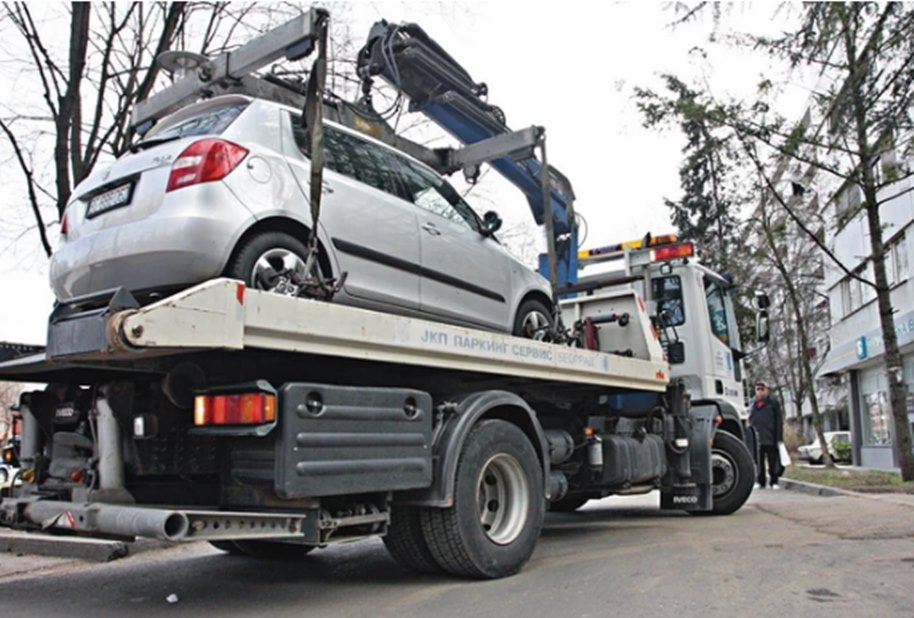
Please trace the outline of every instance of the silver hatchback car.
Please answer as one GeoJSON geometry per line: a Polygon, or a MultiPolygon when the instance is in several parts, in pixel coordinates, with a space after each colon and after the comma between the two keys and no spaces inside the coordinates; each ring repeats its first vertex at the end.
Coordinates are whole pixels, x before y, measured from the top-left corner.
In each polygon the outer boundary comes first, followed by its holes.
{"type": "MultiPolygon", "coordinates": [[[[139,295],[172,291],[222,275],[244,280],[248,286],[291,295],[301,294],[295,275],[305,268],[306,245],[312,221],[308,198],[310,165],[304,153],[307,137],[294,108],[244,96],[227,95],[193,104],[163,119],[138,145],[107,169],[94,174],[77,187],[63,217],[61,245],[51,258],[50,277],[55,296],[61,300],[123,286],[139,295]]],[[[423,164],[372,138],[328,122],[325,133],[326,164],[318,235],[322,275],[337,279],[346,274],[334,302],[528,336],[544,333],[552,318],[549,282],[511,256],[450,184],[423,164]]]]}

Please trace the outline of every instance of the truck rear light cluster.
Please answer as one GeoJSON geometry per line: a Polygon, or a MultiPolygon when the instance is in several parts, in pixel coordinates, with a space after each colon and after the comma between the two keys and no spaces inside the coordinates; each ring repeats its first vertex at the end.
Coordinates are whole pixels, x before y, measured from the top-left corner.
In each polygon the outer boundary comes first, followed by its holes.
{"type": "Polygon", "coordinates": [[[169,177],[166,192],[193,185],[222,179],[235,169],[250,151],[240,146],[225,140],[209,138],[195,142],[185,149],[173,163],[169,177]]]}
{"type": "Polygon", "coordinates": [[[269,423],[276,420],[276,395],[263,392],[255,393],[203,394],[195,396],[194,417],[194,425],[199,426],[228,425],[248,425],[269,423]]]}
{"type": "Polygon", "coordinates": [[[656,248],[651,251],[651,261],[653,262],[669,260],[679,258],[691,257],[694,253],[694,248],[692,242],[686,242],[679,244],[656,248]]]}

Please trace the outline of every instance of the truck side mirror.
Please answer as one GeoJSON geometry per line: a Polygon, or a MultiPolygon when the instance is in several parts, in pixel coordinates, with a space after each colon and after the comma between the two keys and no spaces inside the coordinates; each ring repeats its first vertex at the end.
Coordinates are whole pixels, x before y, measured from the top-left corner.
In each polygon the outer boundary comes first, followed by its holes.
{"type": "Polygon", "coordinates": [[[484,214],[481,232],[485,236],[491,236],[501,228],[503,221],[495,211],[488,211],[484,214]]]}
{"type": "Polygon", "coordinates": [[[758,343],[767,343],[770,337],[769,322],[769,316],[767,311],[763,310],[756,314],[756,335],[758,343]]]}

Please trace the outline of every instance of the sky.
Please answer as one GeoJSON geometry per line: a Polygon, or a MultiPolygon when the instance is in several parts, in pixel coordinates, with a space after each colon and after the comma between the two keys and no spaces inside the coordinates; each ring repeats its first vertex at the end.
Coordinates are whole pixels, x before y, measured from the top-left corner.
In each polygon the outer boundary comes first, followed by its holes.
{"type": "MultiPolygon", "coordinates": [[[[665,2],[599,3],[568,0],[560,4],[540,2],[360,2],[350,7],[329,6],[332,15],[351,23],[350,31],[361,40],[375,20],[417,22],[477,80],[489,84],[489,102],[503,108],[510,128],[519,129],[535,124],[546,127],[548,161],[569,177],[577,195],[575,208],[587,220],[586,248],[673,230],[663,198],[677,199],[679,192],[678,170],[683,142],[677,131],[661,133],[644,129],[631,94],[635,86],[659,88],[659,75],[669,72],[699,80],[718,93],[749,93],[769,66],[768,60],[721,44],[708,46],[711,18],[675,28],[669,26],[676,16],[665,2]],[[709,50],[706,60],[689,52],[699,45],[709,50]]],[[[11,190],[0,193],[0,241],[8,246],[0,251],[0,283],[7,292],[0,306],[0,340],[44,344],[47,316],[54,302],[47,283],[47,261],[39,247],[26,203],[11,190]]],[[[540,244],[543,233],[533,223],[524,198],[493,172],[467,198],[478,211],[496,209],[506,222],[505,229],[520,230],[540,244]]],[[[782,26],[771,5],[732,5],[728,18],[741,27],[775,32],[782,26]]],[[[0,113],[11,106],[26,84],[0,77],[0,113]]],[[[5,165],[0,168],[1,182],[18,182],[5,165]]],[[[783,113],[798,115],[802,107],[797,104],[783,113]]],[[[5,145],[0,142],[0,162],[6,161],[5,145]]]]}

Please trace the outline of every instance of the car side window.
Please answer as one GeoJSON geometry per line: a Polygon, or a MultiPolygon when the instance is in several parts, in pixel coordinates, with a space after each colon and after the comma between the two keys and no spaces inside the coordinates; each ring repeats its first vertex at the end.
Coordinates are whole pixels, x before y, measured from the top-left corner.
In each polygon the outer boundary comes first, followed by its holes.
{"type": "Polygon", "coordinates": [[[480,228],[479,221],[472,209],[449,183],[415,163],[401,157],[396,157],[408,196],[411,201],[421,208],[478,232],[480,228]]]}
{"type": "MultiPolygon", "coordinates": [[[[325,163],[327,168],[397,197],[403,197],[398,184],[393,157],[386,150],[359,138],[326,125],[324,130],[325,150],[325,163]]],[[[308,156],[309,133],[300,123],[300,118],[292,115],[293,132],[296,143],[304,155],[308,156]]]]}

